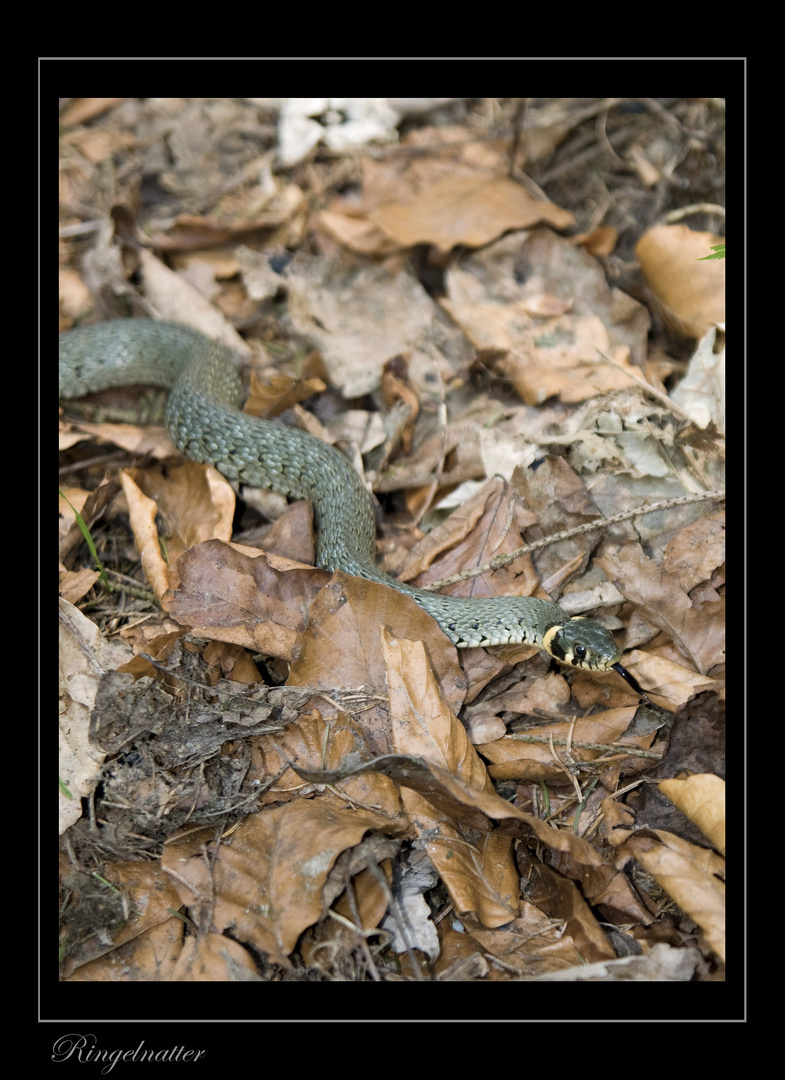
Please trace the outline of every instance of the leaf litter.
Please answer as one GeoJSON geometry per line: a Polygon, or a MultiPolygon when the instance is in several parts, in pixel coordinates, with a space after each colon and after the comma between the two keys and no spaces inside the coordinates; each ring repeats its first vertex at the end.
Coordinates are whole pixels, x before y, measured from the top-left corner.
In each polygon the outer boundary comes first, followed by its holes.
{"type": "MultiPolygon", "coordinates": [[[[686,797],[675,779],[659,786],[703,830],[698,835],[636,825],[632,810],[653,769],[677,775],[689,752],[671,761],[668,743],[698,702],[722,702],[724,666],[724,520],[706,502],[659,512],[561,541],[447,590],[463,596],[548,595],[572,614],[601,614],[650,700],[644,705],[616,675],[566,671],[524,645],[457,651],[412,599],[372,582],[312,568],[312,520],[303,505],[276,506],[274,525],[260,523],[253,494],[241,499],[214,470],[172,460],[172,446],[141,428],[73,420],[65,428],[61,448],[86,487],[69,489],[113,571],[117,591],[103,594],[71,522],[61,521],[61,738],[72,746],[61,754],[61,804],[62,976],[72,980],[146,980],[551,978],[597,965],[596,978],[718,978],[724,956],[724,805],[717,794],[686,797]],[[122,468],[107,483],[95,444],[123,447],[122,468]],[[115,643],[117,656],[97,664],[102,640],[115,643]],[[91,805],[86,817],[73,812],[79,794],[91,805]],[[653,963],[622,971],[633,956],[653,963]]],[[[611,253],[618,229],[592,248],[557,233],[586,218],[583,203],[545,202],[502,173],[508,142],[474,142],[465,123],[418,122],[401,145],[429,148],[426,155],[315,159],[312,178],[266,171],[263,216],[249,158],[226,222],[185,212],[191,188],[209,205],[222,183],[211,167],[162,176],[169,225],[148,215],[159,249],[134,255],[145,307],[232,341],[253,366],[255,413],[292,418],[317,434],[354,443],[353,459],[380,500],[379,563],[388,571],[423,586],[565,529],[722,484],[721,414],[697,424],[669,406],[665,384],[717,317],[716,271],[701,269],[692,314],[664,293],[651,308],[674,336],[651,348],[647,293],[619,274],[611,253]],[[218,302],[208,303],[191,284],[198,261],[218,302]],[[320,206],[306,211],[317,172],[320,206]],[[216,241],[229,246],[222,262],[209,249],[216,241]],[[462,509],[444,516],[453,492],[462,509]]],[[[125,240],[103,232],[92,247],[91,291],[82,289],[73,248],[61,298],[61,326],[93,308],[97,266],[120,266],[125,240]]],[[[203,133],[261,107],[244,103],[157,103],[152,127],[192,120],[203,133]]],[[[65,221],[95,181],[69,151],[63,157],[65,221]]],[[[130,146],[145,106],[128,101],[106,105],[130,146]]],[[[685,783],[711,793],[724,766],[716,758],[685,783]]],[[[692,266],[674,231],[647,248],[692,266]]],[[[90,138],[89,120],[66,132],[66,149],[90,138]]],[[[638,141],[628,149],[637,170],[646,156],[638,141]]],[[[553,105],[563,124],[574,111],[569,101],[553,105]]],[[[645,264],[646,286],[656,294],[657,272],[645,264]]],[[[703,377],[701,404],[719,401],[703,377]]],[[[701,122],[717,123],[707,104],[701,122]]]]}

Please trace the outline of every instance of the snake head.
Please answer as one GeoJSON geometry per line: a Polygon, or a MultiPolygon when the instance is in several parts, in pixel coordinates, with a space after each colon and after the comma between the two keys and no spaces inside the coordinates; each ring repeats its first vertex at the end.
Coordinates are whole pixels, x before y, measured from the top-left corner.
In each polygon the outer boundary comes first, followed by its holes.
{"type": "Polygon", "coordinates": [[[550,627],[543,636],[543,647],[548,653],[561,662],[577,668],[598,671],[612,670],[621,660],[621,654],[609,630],[593,620],[574,618],[563,623],[550,627]]]}
{"type": "Polygon", "coordinates": [[[552,626],[543,636],[543,648],[556,659],[573,667],[597,671],[615,671],[640,695],[642,704],[650,700],[638,682],[620,663],[621,654],[610,632],[595,621],[581,618],[573,618],[567,622],[552,626]]]}

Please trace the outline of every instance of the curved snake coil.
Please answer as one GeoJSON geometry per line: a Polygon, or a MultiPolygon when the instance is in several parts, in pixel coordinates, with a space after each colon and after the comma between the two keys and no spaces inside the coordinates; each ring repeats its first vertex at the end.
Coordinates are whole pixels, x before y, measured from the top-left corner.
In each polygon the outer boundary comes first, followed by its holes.
{"type": "Polygon", "coordinates": [[[139,382],[171,388],[165,419],[176,447],[193,460],[213,465],[228,479],[312,500],[319,531],[317,561],[323,569],[339,570],[384,584],[412,597],[433,618],[456,646],[462,648],[509,643],[533,644],[570,666],[598,671],[614,669],[639,689],[620,663],[620,653],[609,631],[592,620],[569,619],[556,604],[533,598],[509,597],[466,599],[430,593],[398,581],[378,570],[374,562],[375,530],[372,500],[356,472],[338,451],[303,431],[241,412],[242,383],[225,349],[193,329],[171,322],[137,319],[102,323],[65,333],[60,340],[60,397],[77,397],[97,390],[139,382]]]}

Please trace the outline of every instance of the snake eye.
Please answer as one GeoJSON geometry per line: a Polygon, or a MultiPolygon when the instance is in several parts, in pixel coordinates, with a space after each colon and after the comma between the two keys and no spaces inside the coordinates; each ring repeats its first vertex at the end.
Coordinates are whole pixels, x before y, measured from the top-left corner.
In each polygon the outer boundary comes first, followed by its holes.
{"type": "Polygon", "coordinates": [[[585,659],[587,655],[587,647],[581,644],[576,644],[573,648],[573,654],[576,659],[581,661],[585,659]]]}

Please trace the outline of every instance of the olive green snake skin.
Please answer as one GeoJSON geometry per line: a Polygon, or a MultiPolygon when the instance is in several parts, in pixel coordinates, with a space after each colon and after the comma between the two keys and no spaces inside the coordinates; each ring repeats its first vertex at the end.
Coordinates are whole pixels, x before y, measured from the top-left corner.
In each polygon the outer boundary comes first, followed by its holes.
{"type": "Polygon", "coordinates": [[[194,461],[212,464],[228,479],[312,500],[319,531],[317,560],[320,566],[378,582],[411,596],[438,624],[455,645],[462,648],[522,642],[540,647],[562,662],[595,671],[615,669],[626,678],[617,647],[609,631],[591,620],[569,619],[556,604],[533,598],[510,597],[462,599],[423,591],[388,577],[374,566],[375,528],[372,500],[351,464],[335,449],[307,433],[278,422],[258,419],[241,411],[242,383],[225,349],[194,330],[179,324],[136,318],[97,324],[60,335],[60,397],[70,398],[110,387],[143,383],[171,388],[165,419],[177,448],[194,461]]]}

